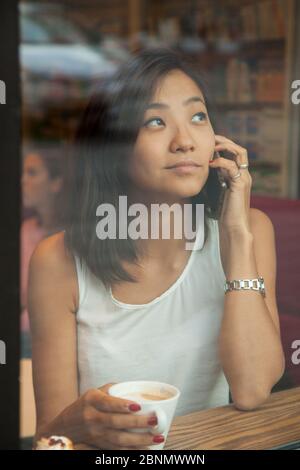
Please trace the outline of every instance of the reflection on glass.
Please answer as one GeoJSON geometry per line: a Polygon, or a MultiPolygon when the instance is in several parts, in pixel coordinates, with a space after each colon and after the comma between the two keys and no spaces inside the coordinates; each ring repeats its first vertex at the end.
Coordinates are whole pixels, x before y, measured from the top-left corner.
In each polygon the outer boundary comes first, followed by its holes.
{"type": "Polygon", "coordinates": [[[54,149],[46,145],[38,147],[24,145],[23,150],[23,163],[22,186],[24,217],[21,228],[21,296],[22,314],[21,318],[23,345],[22,357],[31,357],[30,346],[29,323],[27,308],[27,291],[29,262],[34,249],[40,240],[54,233],[59,231],[63,228],[62,211],[62,196],[64,172],[62,166],[64,161],[58,149],[54,149]]]}

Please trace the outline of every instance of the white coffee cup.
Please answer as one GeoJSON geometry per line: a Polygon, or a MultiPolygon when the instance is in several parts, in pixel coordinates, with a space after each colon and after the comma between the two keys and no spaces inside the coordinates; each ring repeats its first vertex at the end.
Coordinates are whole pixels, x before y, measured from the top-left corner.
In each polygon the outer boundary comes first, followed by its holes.
{"type": "Polygon", "coordinates": [[[156,427],[143,428],[127,429],[127,432],[134,432],[141,433],[150,432],[154,435],[162,434],[166,440],[163,443],[151,446],[149,446],[149,450],[160,450],[164,448],[167,437],[175,412],[180,393],[179,389],[172,385],[160,382],[152,381],[131,381],[114,384],[108,390],[109,395],[116,397],[133,401],[141,406],[141,410],[133,414],[138,415],[156,414],[158,422],[156,427]]]}

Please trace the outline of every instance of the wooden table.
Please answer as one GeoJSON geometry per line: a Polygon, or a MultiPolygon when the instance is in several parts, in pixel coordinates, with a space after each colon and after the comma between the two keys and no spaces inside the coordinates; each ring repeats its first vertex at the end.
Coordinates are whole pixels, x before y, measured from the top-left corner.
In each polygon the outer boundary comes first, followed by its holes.
{"type": "Polygon", "coordinates": [[[188,415],[176,417],[172,423],[164,450],[196,450],[225,449],[229,450],[256,449],[268,449],[300,440],[300,387],[272,394],[268,401],[258,409],[254,411],[239,411],[232,405],[196,412],[188,415]]]}

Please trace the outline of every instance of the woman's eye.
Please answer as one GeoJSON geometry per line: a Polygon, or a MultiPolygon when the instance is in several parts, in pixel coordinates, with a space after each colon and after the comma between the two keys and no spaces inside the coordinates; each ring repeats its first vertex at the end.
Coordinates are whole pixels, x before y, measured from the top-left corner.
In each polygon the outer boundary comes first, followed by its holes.
{"type": "Polygon", "coordinates": [[[201,118],[198,120],[195,121],[197,122],[201,122],[206,120],[207,118],[207,117],[206,113],[202,112],[200,112],[196,114],[193,116],[193,120],[196,116],[196,118],[201,118]]]}
{"type": "Polygon", "coordinates": [[[159,125],[160,125],[164,122],[159,118],[153,118],[146,121],[147,122],[143,125],[146,127],[157,127],[157,125],[153,125],[153,123],[155,123],[159,125]]]}

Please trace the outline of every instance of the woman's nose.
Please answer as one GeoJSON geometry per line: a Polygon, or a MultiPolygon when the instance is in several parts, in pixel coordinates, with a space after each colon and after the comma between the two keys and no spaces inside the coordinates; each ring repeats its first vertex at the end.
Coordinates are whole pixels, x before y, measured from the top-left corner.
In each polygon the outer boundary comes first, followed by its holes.
{"type": "Polygon", "coordinates": [[[194,145],[193,141],[189,135],[185,132],[177,132],[176,137],[175,135],[171,143],[171,151],[175,153],[180,151],[182,152],[193,151],[194,149],[194,145]]]}

